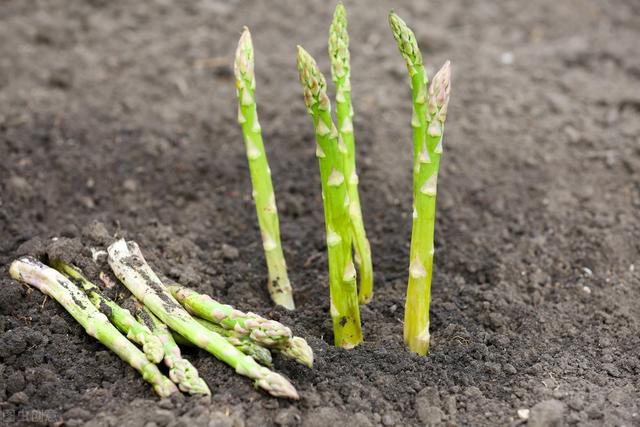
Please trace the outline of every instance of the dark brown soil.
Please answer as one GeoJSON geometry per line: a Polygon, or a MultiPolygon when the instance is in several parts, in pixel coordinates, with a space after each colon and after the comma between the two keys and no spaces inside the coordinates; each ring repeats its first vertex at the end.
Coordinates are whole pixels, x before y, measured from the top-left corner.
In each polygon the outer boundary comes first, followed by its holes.
{"type": "Polygon", "coordinates": [[[530,409],[528,425],[632,426],[640,424],[640,56],[640,5],[637,1],[557,0],[478,2],[468,0],[396,2],[348,1],[361,192],[376,271],[376,297],[362,312],[367,342],[350,352],[332,347],[322,209],[312,129],[303,105],[295,67],[295,44],[306,46],[327,73],[326,36],[334,3],[290,1],[47,1],[5,0],[0,3],[0,422],[4,425],[55,424],[105,426],[370,426],[441,425],[496,426],[525,424],[517,410],[530,409]],[[278,359],[275,367],[293,380],[302,397],[298,403],[270,398],[214,358],[200,351],[188,353],[215,393],[211,398],[157,399],[138,374],[93,339],[56,303],[8,278],[6,265],[21,253],[39,253],[52,236],[71,238],[56,244],[95,278],[100,268],[87,262],[90,251],[116,233],[137,240],[157,270],[232,304],[282,320],[312,343],[317,363],[313,371],[278,359]],[[400,338],[410,233],[411,194],[410,105],[406,71],[387,27],[386,14],[392,6],[415,28],[430,74],[449,57],[453,64],[453,89],[439,190],[436,267],[433,289],[431,355],[425,359],[406,352],[400,338]],[[293,313],[271,307],[265,284],[266,276],[239,127],[230,65],[240,29],[249,24],[256,47],[259,110],[279,203],[283,240],[299,310],[293,313]]]}

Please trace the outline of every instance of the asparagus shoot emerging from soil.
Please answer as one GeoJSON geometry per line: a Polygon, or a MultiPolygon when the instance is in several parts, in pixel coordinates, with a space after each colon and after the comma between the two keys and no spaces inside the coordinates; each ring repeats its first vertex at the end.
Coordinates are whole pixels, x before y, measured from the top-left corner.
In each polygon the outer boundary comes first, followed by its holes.
{"type": "Polygon", "coordinates": [[[106,316],[97,309],[83,292],[64,276],[54,269],[49,267],[30,257],[24,257],[12,262],[9,272],[14,279],[34,287],[59,302],[84,328],[89,335],[97,339],[135,369],[141,373],[144,379],[152,385],[156,393],[162,397],[166,397],[179,390],[172,382],[160,372],[156,365],[148,360],[146,356],[111,324],[106,316]]]}
{"type": "Polygon", "coordinates": [[[274,320],[268,320],[254,313],[235,310],[232,306],[220,303],[209,296],[172,283],[168,288],[171,293],[186,309],[190,313],[205,320],[222,326],[239,338],[247,338],[260,345],[281,353],[285,357],[293,359],[309,367],[313,366],[313,351],[304,339],[299,337],[293,337],[289,328],[274,320]]]}
{"type": "Polygon", "coordinates": [[[302,47],[298,46],[297,64],[307,109],[313,120],[317,144],[316,155],[319,160],[325,221],[329,270],[330,304],[330,312],[333,323],[335,345],[350,349],[362,342],[362,335],[358,302],[355,267],[352,260],[351,218],[349,214],[349,207],[351,203],[346,184],[345,160],[347,149],[332,119],[330,101],[326,93],[326,80],[319,70],[314,59],[302,47]]]}
{"type": "Polygon", "coordinates": [[[238,374],[254,379],[257,386],[275,396],[299,399],[298,393],[288,380],[281,375],[261,366],[252,358],[242,353],[217,333],[209,330],[193,319],[171,295],[166,289],[158,277],[145,260],[136,244],[122,239],[113,243],[108,249],[108,261],[115,274],[132,293],[139,300],[155,315],[170,328],[199,347],[209,352],[235,369],[238,374]]]}
{"type": "Polygon", "coordinates": [[[272,300],[277,304],[291,310],[295,308],[280,237],[279,221],[271,175],[261,135],[261,129],[258,119],[255,96],[254,51],[249,30],[245,27],[238,44],[234,66],[235,81],[238,97],[238,121],[241,125],[251,177],[253,193],[268,271],[268,287],[272,300]]]}
{"type": "Polygon", "coordinates": [[[180,350],[167,326],[163,323],[152,313],[148,309],[137,301],[135,313],[138,320],[149,328],[162,343],[163,347],[163,356],[165,365],[169,368],[169,376],[172,381],[177,384],[180,390],[192,394],[201,394],[210,395],[211,393],[206,383],[199,375],[197,370],[188,360],[183,358],[180,350]]]}
{"type": "Polygon", "coordinates": [[[268,367],[272,367],[272,359],[271,352],[266,348],[261,346],[245,336],[240,336],[233,330],[226,329],[220,325],[200,318],[194,317],[196,321],[208,329],[213,331],[226,338],[228,342],[235,346],[239,350],[252,357],[261,364],[268,367]]]}
{"type": "Polygon", "coordinates": [[[329,55],[331,63],[332,78],[336,88],[336,115],[341,147],[346,148],[344,168],[347,188],[350,202],[349,209],[356,263],[359,268],[359,302],[363,304],[370,302],[373,295],[373,274],[371,254],[369,242],[366,236],[360,203],[356,165],[355,142],[353,124],[353,109],[351,101],[350,64],[349,41],[346,12],[342,2],[339,2],[335,9],[329,35],[329,55]]]}
{"type": "Polygon", "coordinates": [[[404,322],[404,339],[410,350],[421,355],[428,354],[430,337],[429,330],[429,316],[430,292],[433,268],[434,238],[437,180],[440,158],[442,151],[442,138],[450,91],[450,66],[448,60],[435,76],[427,92],[427,76],[423,65],[421,53],[414,35],[405,22],[392,12],[389,16],[390,25],[401,54],[406,62],[411,81],[413,108],[411,124],[413,128],[413,217],[409,273],[404,322]]]}
{"type": "Polygon", "coordinates": [[[62,273],[84,290],[95,307],[103,313],[122,333],[126,334],[128,339],[142,346],[144,352],[149,361],[155,363],[159,363],[163,358],[163,346],[159,338],[152,333],[147,326],[138,322],[127,309],[121,307],[116,303],[102,294],[99,288],[82,274],[80,270],[59,260],[52,262],[53,267],[62,273]]]}

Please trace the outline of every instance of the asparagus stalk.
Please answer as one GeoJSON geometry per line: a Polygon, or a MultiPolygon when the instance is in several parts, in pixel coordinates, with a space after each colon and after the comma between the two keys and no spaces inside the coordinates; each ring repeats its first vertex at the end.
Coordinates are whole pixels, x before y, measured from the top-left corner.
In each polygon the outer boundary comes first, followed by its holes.
{"type": "Polygon", "coordinates": [[[170,284],[166,287],[173,297],[191,314],[211,322],[217,323],[227,329],[232,330],[239,336],[247,337],[260,345],[267,347],[275,347],[289,340],[292,336],[291,330],[287,327],[278,322],[266,319],[254,313],[245,313],[235,309],[231,305],[222,304],[207,295],[198,293],[190,289],[174,284],[170,284]]]}
{"type": "Polygon", "coordinates": [[[138,322],[127,309],[121,307],[116,303],[102,294],[97,286],[91,282],[75,267],[65,263],[61,260],[57,260],[52,263],[53,267],[59,271],[85,291],[93,305],[99,310],[124,334],[132,341],[142,346],[143,350],[147,358],[154,363],[159,363],[163,358],[163,346],[160,340],[151,332],[147,326],[138,322]]]}
{"type": "Polygon", "coordinates": [[[254,379],[257,386],[262,388],[274,396],[285,397],[295,399],[299,398],[297,391],[283,376],[257,364],[253,358],[242,353],[218,334],[206,328],[193,319],[167,291],[160,280],[143,258],[137,245],[133,242],[125,242],[122,238],[108,247],[108,261],[115,274],[133,294],[140,301],[155,315],[170,328],[201,348],[209,352],[235,369],[238,374],[254,379]]]}
{"type": "Polygon", "coordinates": [[[159,371],[156,365],[149,361],[145,355],[113,326],[106,317],[91,303],[86,295],[62,274],[30,257],[22,257],[11,264],[9,272],[12,278],[34,287],[59,302],[84,328],[88,334],[97,339],[135,369],[141,373],[144,379],[152,385],[156,393],[162,397],[166,397],[178,391],[174,384],[159,371]]]}
{"type": "Polygon", "coordinates": [[[137,301],[135,313],[138,320],[149,328],[162,343],[164,364],[169,368],[169,378],[178,386],[181,391],[193,394],[201,394],[210,395],[211,393],[205,381],[199,375],[197,370],[188,360],[183,358],[180,350],[167,326],[163,323],[152,313],[148,309],[137,301]]]}
{"type": "MultiPolygon", "coordinates": [[[[254,313],[246,313],[235,309],[229,305],[221,304],[207,295],[201,294],[176,284],[172,284],[167,287],[169,291],[185,308],[188,312],[205,320],[208,325],[222,326],[226,332],[217,332],[224,336],[248,339],[258,344],[280,353],[285,357],[292,359],[311,368],[313,364],[313,351],[306,341],[300,337],[293,337],[289,328],[276,321],[265,319],[254,313]]],[[[201,319],[195,319],[202,323],[201,319]]]]}
{"type": "Polygon", "coordinates": [[[193,318],[203,326],[210,330],[215,332],[224,337],[229,343],[233,345],[242,352],[252,357],[261,364],[268,367],[272,367],[272,359],[271,352],[266,348],[252,341],[249,337],[239,336],[232,330],[226,329],[220,325],[197,317],[193,318]]]}
{"type": "Polygon", "coordinates": [[[289,280],[280,237],[279,221],[271,175],[261,135],[261,129],[258,119],[255,97],[254,53],[249,29],[245,27],[238,44],[234,65],[235,79],[238,97],[238,120],[241,126],[250,170],[253,193],[268,271],[268,287],[272,300],[277,304],[291,310],[295,308],[292,292],[292,288],[289,280]]]}
{"type": "Polygon", "coordinates": [[[450,66],[448,61],[436,75],[431,86],[427,92],[427,78],[419,48],[414,35],[405,22],[392,12],[389,16],[390,25],[400,51],[406,63],[411,80],[413,108],[412,122],[413,132],[413,196],[414,202],[409,274],[405,311],[404,330],[404,339],[410,350],[421,355],[428,354],[430,337],[429,330],[429,316],[430,292],[433,268],[434,238],[437,180],[440,156],[442,152],[442,139],[450,89],[450,66]]]}
{"type": "Polygon", "coordinates": [[[350,66],[349,39],[347,28],[346,11],[341,1],[336,6],[329,34],[329,55],[331,63],[332,79],[336,87],[336,115],[340,141],[346,148],[344,169],[350,202],[349,211],[356,263],[359,268],[359,302],[364,305],[371,301],[373,294],[373,274],[371,254],[369,242],[366,236],[360,203],[356,165],[355,142],[353,124],[353,109],[351,101],[350,66]]]}
{"type": "Polygon", "coordinates": [[[298,46],[297,62],[301,83],[303,87],[305,104],[313,120],[317,143],[316,154],[319,160],[322,188],[329,269],[330,305],[330,313],[332,318],[335,344],[345,348],[352,348],[362,342],[362,335],[359,312],[355,269],[352,258],[351,218],[349,214],[350,200],[345,180],[345,157],[347,150],[332,120],[330,101],[326,93],[326,80],[319,70],[314,59],[302,47],[298,46]]]}

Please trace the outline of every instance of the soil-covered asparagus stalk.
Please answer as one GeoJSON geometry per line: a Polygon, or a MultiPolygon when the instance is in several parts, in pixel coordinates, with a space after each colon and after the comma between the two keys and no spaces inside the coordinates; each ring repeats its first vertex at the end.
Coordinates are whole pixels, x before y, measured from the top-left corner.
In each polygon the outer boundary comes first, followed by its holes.
{"type": "Polygon", "coordinates": [[[230,305],[222,304],[207,295],[198,293],[192,290],[176,284],[171,284],[166,287],[176,299],[193,315],[203,319],[212,324],[217,324],[225,328],[227,332],[220,335],[233,336],[240,338],[248,338],[258,344],[280,353],[285,357],[295,360],[309,367],[313,367],[313,351],[304,338],[292,336],[289,328],[274,320],[268,320],[254,313],[237,310],[230,305]]]}
{"type": "Polygon", "coordinates": [[[137,245],[133,242],[125,242],[122,238],[108,247],[108,261],[113,271],[138,300],[142,302],[148,309],[170,328],[199,347],[209,352],[235,369],[238,374],[254,379],[257,386],[275,396],[299,399],[298,393],[288,380],[281,375],[261,366],[252,358],[242,353],[218,334],[209,330],[194,320],[168,292],[158,277],[143,258],[137,245]]]}
{"type": "Polygon", "coordinates": [[[163,323],[152,313],[144,306],[136,301],[136,306],[135,313],[138,320],[149,328],[162,343],[163,347],[163,357],[165,365],[169,368],[169,377],[178,386],[181,391],[191,394],[203,394],[210,395],[211,393],[205,381],[199,375],[197,370],[188,360],[183,358],[180,350],[167,326],[163,323]]]}
{"type": "Polygon", "coordinates": [[[142,346],[144,352],[149,361],[155,363],[159,363],[163,358],[163,346],[159,338],[152,333],[147,326],[138,322],[129,311],[102,294],[99,288],[85,277],[78,268],[65,263],[60,260],[52,261],[52,266],[62,273],[84,290],[95,307],[99,309],[122,333],[126,334],[128,339],[142,346]]]}
{"type": "Polygon", "coordinates": [[[316,155],[319,161],[324,209],[329,270],[330,304],[330,312],[333,323],[335,345],[350,349],[362,342],[362,335],[358,302],[355,267],[352,260],[352,248],[351,219],[349,213],[349,207],[351,203],[346,184],[345,167],[345,158],[347,150],[332,120],[330,101],[326,93],[326,80],[319,70],[314,59],[302,47],[298,46],[297,63],[306,106],[313,120],[317,144],[316,155]]]}
{"type": "Polygon", "coordinates": [[[228,342],[235,346],[239,350],[252,357],[261,364],[268,367],[272,367],[272,359],[271,352],[266,348],[261,346],[245,336],[239,336],[235,331],[227,329],[220,325],[197,317],[193,318],[202,325],[226,338],[228,342]]]}
{"type": "Polygon", "coordinates": [[[359,268],[359,301],[363,304],[369,303],[373,295],[373,273],[370,246],[366,236],[360,202],[358,187],[358,177],[356,167],[356,159],[353,123],[353,109],[351,101],[350,62],[349,41],[346,12],[342,2],[339,2],[335,9],[329,35],[329,55],[331,63],[332,78],[336,88],[336,116],[341,148],[346,149],[345,158],[345,177],[350,200],[349,209],[356,263],[359,268]]]}
{"type": "Polygon", "coordinates": [[[59,272],[30,257],[24,257],[12,262],[9,272],[13,278],[34,287],[59,302],[84,328],[89,335],[97,339],[135,369],[141,373],[144,380],[152,384],[155,392],[162,397],[167,397],[178,390],[171,380],[163,375],[154,363],[150,362],[142,351],[141,351],[112,325],[106,316],[97,309],[80,289],[59,272]]]}
{"type": "Polygon", "coordinates": [[[255,96],[254,51],[249,30],[245,27],[238,44],[234,66],[235,80],[238,97],[238,120],[241,126],[250,170],[253,193],[268,271],[268,287],[272,300],[277,304],[291,310],[295,308],[292,292],[292,288],[288,277],[286,264],[281,243],[278,215],[270,171],[261,134],[261,129],[258,119],[255,96]]]}
{"type": "Polygon", "coordinates": [[[409,276],[405,309],[404,330],[404,339],[410,350],[422,355],[428,354],[430,337],[429,330],[429,316],[430,294],[433,266],[437,179],[440,158],[442,151],[442,139],[450,89],[450,67],[448,61],[436,75],[428,91],[426,74],[419,49],[414,35],[405,22],[392,12],[389,16],[390,25],[401,54],[406,62],[411,80],[413,108],[412,122],[413,134],[413,197],[414,201],[409,276]]]}

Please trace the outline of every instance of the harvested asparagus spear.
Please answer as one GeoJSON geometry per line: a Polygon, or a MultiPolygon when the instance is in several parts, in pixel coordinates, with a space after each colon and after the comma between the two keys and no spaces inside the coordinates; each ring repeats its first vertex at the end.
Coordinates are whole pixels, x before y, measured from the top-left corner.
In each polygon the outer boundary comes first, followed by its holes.
{"type": "Polygon", "coordinates": [[[188,360],[183,358],[180,350],[167,326],[163,323],[152,313],[148,309],[137,301],[135,311],[136,317],[140,322],[148,327],[162,343],[163,347],[163,357],[165,365],[169,368],[169,376],[172,381],[177,384],[180,390],[192,394],[201,394],[210,395],[211,393],[206,383],[199,375],[197,370],[188,360]]]}
{"type": "Polygon", "coordinates": [[[254,313],[247,313],[234,309],[232,306],[220,303],[207,295],[198,293],[190,289],[169,282],[167,288],[171,294],[189,313],[206,320],[219,324],[225,328],[233,331],[239,336],[244,336],[265,347],[274,347],[289,340],[292,336],[291,330],[287,327],[278,322],[266,319],[254,313]]]}
{"type": "Polygon", "coordinates": [[[350,349],[362,342],[362,335],[358,302],[355,267],[352,260],[351,219],[349,213],[350,200],[345,181],[345,155],[347,151],[332,120],[330,101],[326,93],[326,80],[319,70],[314,59],[302,47],[298,46],[297,64],[304,95],[304,100],[308,111],[312,117],[316,136],[316,155],[319,160],[324,210],[329,270],[330,312],[332,319],[335,345],[350,349]]]}
{"type": "Polygon", "coordinates": [[[299,399],[298,393],[286,378],[256,363],[254,359],[244,354],[238,350],[218,334],[206,328],[193,319],[167,291],[160,280],[143,258],[137,245],[133,242],[125,242],[122,238],[108,247],[108,261],[115,274],[136,297],[155,315],[170,328],[198,346],[233,367],[238,374],[246,376],[255,380],[257,386],[275,396],[299,399]]]}
{"type": "Polygon", "coordinates": [[[329,34],[329,54],[331,65],[332,79],[336,88],[336,115],[340,141],[346,149],[345,158],[345,174],[350,203],[349,210],[356,263],[359,267],[359,302],[364,305],[371,301],[373,294],[373,273],[370,246],[366,236],[360,203],[356,165],[355,142],[353,124],[353,109],[351,101],[350,66],[349,39],[347,28],[346,11],[341,1],[336,6],[329,34]]]}
{"type": "Polygon", "coordinates": [[[30,257],[22,257],[11,264],[9,272],[14,279],[25,283],[36,288],[57,301],[82,325],[88,334],[97,339],[135,369],[141,373],[144,380],[152,384],[155,392],[163,398],[179,391],[171,380],[163,375],[154,363],[150,362],[144,354],[112,325],[104,314],[103,314],[92,304],[84,293],[63,275],[54,269],[49,267],[30,257]]]}
{"type": "Polygon", "coordinates": [[[261,346],[253,341],[249,338],[244,336],[238,336],[235,331],[227,329],[220,325],[197,317],[193,318],[202,325],[226,338],[228,342],[235,346],[239,350],[252,357],[261,364],[268,367],[272,367],[272,359],[271,352],[266,348],[261,346]]]}
{"type": "Polygon", "coordinates": [[[268,287],[272,300],[292,311],[295,307],[280,238],[279,221],[270,171],[261,134],[261,129],[258,119],[255,97],[254,53],[249,29],[245,27],[238,44],[234,66],[235,81],[238,95],[238,120],[241,126],[250,170],[253,193],[264,248],[268,271],[268,287]]]}
{"type": "Polygon", "coordinates": [[[313,351],[306,341],[300,337],[293,337],[289,328],[276,321],[265,319],[254,313],[246,313],[235,309],[229,305],[222,304],[207,295],[198,293],[192,290],[176,284],[168,284],[167,289],[185,308],[190,313],[207,321],[206,323],[219,325],[226,329],[227,336],[234,335],[239,338],[248,338],[256,343],[280,353],[285,357],[295,360],[311,368],[313,364],[313,351]]]}
{"type": "Polygon", "coordinates": [[[409,276],[405,309],[404,330],[404,339],[410,350],[421,355],[428,354],[430,337],[429,330],[429,316],[430,294],[433,266],[437,179],[442,146],[442,138],[450,91],[450,66],[448,60],[435,77],[427,92],[427,78],[419,48],[414,35],[405,22],[392,12],[389,16],[390,25],[401,54],[406,62],[411,80],[413,108],[412,124],[413,130],[413,195],[414,201],[409,276]]]}
{"type": "Polygon", "coordinates": [[[163,345],[159,338],[152,333],[147,326],[138,322],[127,309],[121,307],[116,303],[102,294],[97,286],[91,282],[75,267],[65,263],[60,260],[52,261],[52,266],[62,273],[85,291],[93,305],[104,314],[122,333],[126,334],[128,339],[142,346],[144,352],[149,361],[155,363],[159,363],[163,358],[163,345]]]}

